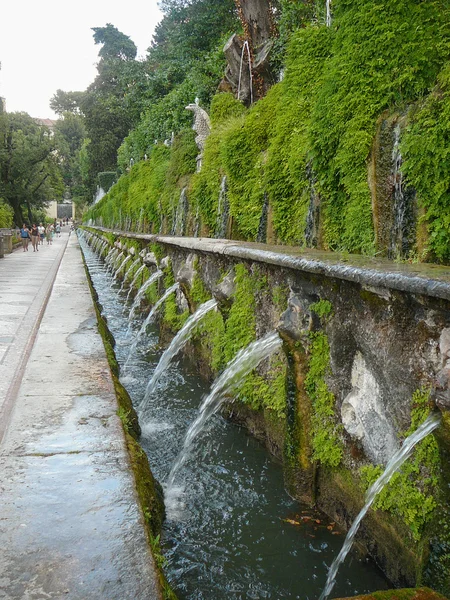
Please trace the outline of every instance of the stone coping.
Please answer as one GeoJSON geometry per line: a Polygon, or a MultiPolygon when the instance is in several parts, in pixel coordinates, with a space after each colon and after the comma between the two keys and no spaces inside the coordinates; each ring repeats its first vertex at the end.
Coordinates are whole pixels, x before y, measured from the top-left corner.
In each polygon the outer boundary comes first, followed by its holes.
{"type": "Polygon", "coordinates": [[[335,600],[446,600],[445,597],[428,588],[422,588],[412,589],[407,589],[389,590],[366,595],[361,595],[349,598],[341,598],[335,600]]]}
{"type": "Polygon", "coordinates": [[[310,250],[304,250],[295,247],[244,242],[220,239],[173,236],[153,234],[142,234],[91,226],[90,228],[122,237],[167,245],[177,248],[264,263],[294,270],[357,283],[374,288],[384,288],[450,300],[450,267],[424,263],[397,263],[389,260],[356,255],[310,250]]]}

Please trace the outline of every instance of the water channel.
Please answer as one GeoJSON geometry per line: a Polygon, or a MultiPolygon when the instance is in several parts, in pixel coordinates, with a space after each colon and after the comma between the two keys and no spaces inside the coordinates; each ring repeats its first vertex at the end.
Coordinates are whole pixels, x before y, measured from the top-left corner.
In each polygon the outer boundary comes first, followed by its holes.
{"type": "MultiPolygon", "coordinates": [[[[170,496],[162,537],[163,550],[167,563],[165,570],[168,579],[180,600],[270,599],[279,600],[318,600],[325,584],[329,567],[341,548],[345,536],[329,518],[293,500],[284,492],[282,466],[255,440],[242,429],[226,421],[219,415],[213,415],[196,441],[195,447],[179,472],[170,496]]],[[[182,446],[186,432],[197,416],[199,407],[211,387],[201,379],[187,359],[177,358],[159,378],[139,415],[144,429],[140,441],[147,454],[153,474],[164,485],[182,446]]],[[[137,407],[142,403],[147,385],[164,350],[158,344],[158,327],[152,322],[141,338],[133,356],[129,357],[130,347],[142,325],[142,319],[138,314],[132,323],[132,335],[127,335],[129,309],[123,310],[128,292],[126,287],[119,293],[122,284],[119,280],[110,287],[114,277],[81,237],[80,243],[108,325],[116,340],[116,355],[121,368],[121,379],[137,407]]],[[[354,549],[341,567],[333,593],[334,597],[352,596],[390,587],[374,563],[360,557],[354,549]]]]}

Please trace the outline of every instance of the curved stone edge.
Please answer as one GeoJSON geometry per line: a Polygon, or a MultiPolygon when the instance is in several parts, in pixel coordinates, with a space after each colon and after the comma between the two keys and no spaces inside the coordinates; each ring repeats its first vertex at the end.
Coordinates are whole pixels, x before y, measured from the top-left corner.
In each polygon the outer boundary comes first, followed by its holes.
{"type": "Polygon", "coordinates": [[[386,260],[382,261],[355,255],[350,255],[344,258],[338,253],[327,253],[321,252],[315,257],[313,251],[303,252],[297,248],[285,246],[266,247],[262,244],[248,242],[238,243],[228,240],[166,236],[154,234],[140,234],[94,226],[86,227],[125,238],[138,239],[170,246],[269,264],[328,277],[349,281],[373,287],[381,287],[419,295],[423,295],[450,300],[450,268],[432,264],[413,265],[409,264],[399,264],[386,260]],[[365,262],[371,265],[360,265],[365,262]]]}
{"type": "Polygon", "coordinates": [[[360,595],[352,597],[334,599],[337,600],[446,600],[445,597],[428,588],[409,588],[405,589],[389,590],[366,595],[360,595]]]}
{"type": "Polygon", "coordinates": [[[166,600],[178,600],[175,594],[171,589],[163,572],[161,566],[164,560],[160,549],[159,538],[165,516],[164,496],[161,484],[154,477],[146,454],[138,441],[141,431],[137,415],[128,392],[119,380],[119,367],[114,350],[115,340],[106,322],[101,313],[101,306],[87,266],[85,260],[84,254],[81,253],[84,267],[96,314],[99,333],[102,338],[110,370],[119,409],[118,415],[122,423],[126,445],[135,482],[135,486],[150,549],[159,578],[160,590],[160,598],[166,600]]]}

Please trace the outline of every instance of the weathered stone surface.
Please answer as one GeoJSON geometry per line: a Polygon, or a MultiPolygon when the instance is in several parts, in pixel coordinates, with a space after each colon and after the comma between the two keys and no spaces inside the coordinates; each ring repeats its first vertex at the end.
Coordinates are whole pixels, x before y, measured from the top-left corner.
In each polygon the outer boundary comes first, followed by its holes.
{"type": "Polygon", "coordinates": [[[398,447],[396,433],[389,420],[381,399],[380,388],[375,378],[369,370],[361,353],[357,352],[353,364],[351,376],[352,391],[345,398],[341,407],[341,416],[344,427],[349,434],[361,442],[366,454],[374,464],[386,464],[398,447]]]}
{"type": "Polygon", "coordinates": [[[221,282],[216,285],[213,289],[213,294],[216,299],[219,303],[226,303],[231,300],[236,288],[235,283],[235,276],[234,269],[231,269],[223,279],[221,282]]]}
{"type": "Polygon", "coordinates": [[[159,268],[162,270],[166,269],[169,266],[170,262],[170,258],[167,256],[166,256],[162,258],[159,264],[159,268]]]}
{"type": "Polygon", "coordinates": [[[144,253],[143,260],[146,265],[151,266],[157,266],[157,260],[155,254],[152,252],[145,253],[145,250],[144,253]]]}
{"type": "Polygon", "coordinates": [[[181,265],[176,274],[176,281],[187,286],[191,287],[193,283],[195,276],[196,272],[195,267],[195,261],[196,257],[194,253],[192,253],[187,256],[185,260],[181,265]]]}
{"type": "Polygon", "coordinates": [[[308,332],[312,330],[313,320],[311,313],[308,309],[308,303],[305,298],[295,294],[292,290],[288,301],[288,308],[282,315],[277,328],[282,336],[287,336],[292,339],[297,341],[302,340],[308,335],[308,332]]]}

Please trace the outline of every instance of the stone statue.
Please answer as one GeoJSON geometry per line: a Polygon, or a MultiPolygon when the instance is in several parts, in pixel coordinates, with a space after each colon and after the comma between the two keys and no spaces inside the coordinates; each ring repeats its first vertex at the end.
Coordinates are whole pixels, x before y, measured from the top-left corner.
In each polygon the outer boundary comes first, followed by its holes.
{"type": "Polygon", "coordinates": [[[202,109],[198,104],[198,99],[197,101],[186,106],[186,110],[192,111],[194,114],[194,119],[193,130],[197,133],[195,141],[199,150],[199,154],[197,157],[197,172],[199,172],[201,167],[201,163],[205,142],[211,131],[211,125],[209,117],[205,110],[202,109]]]}

